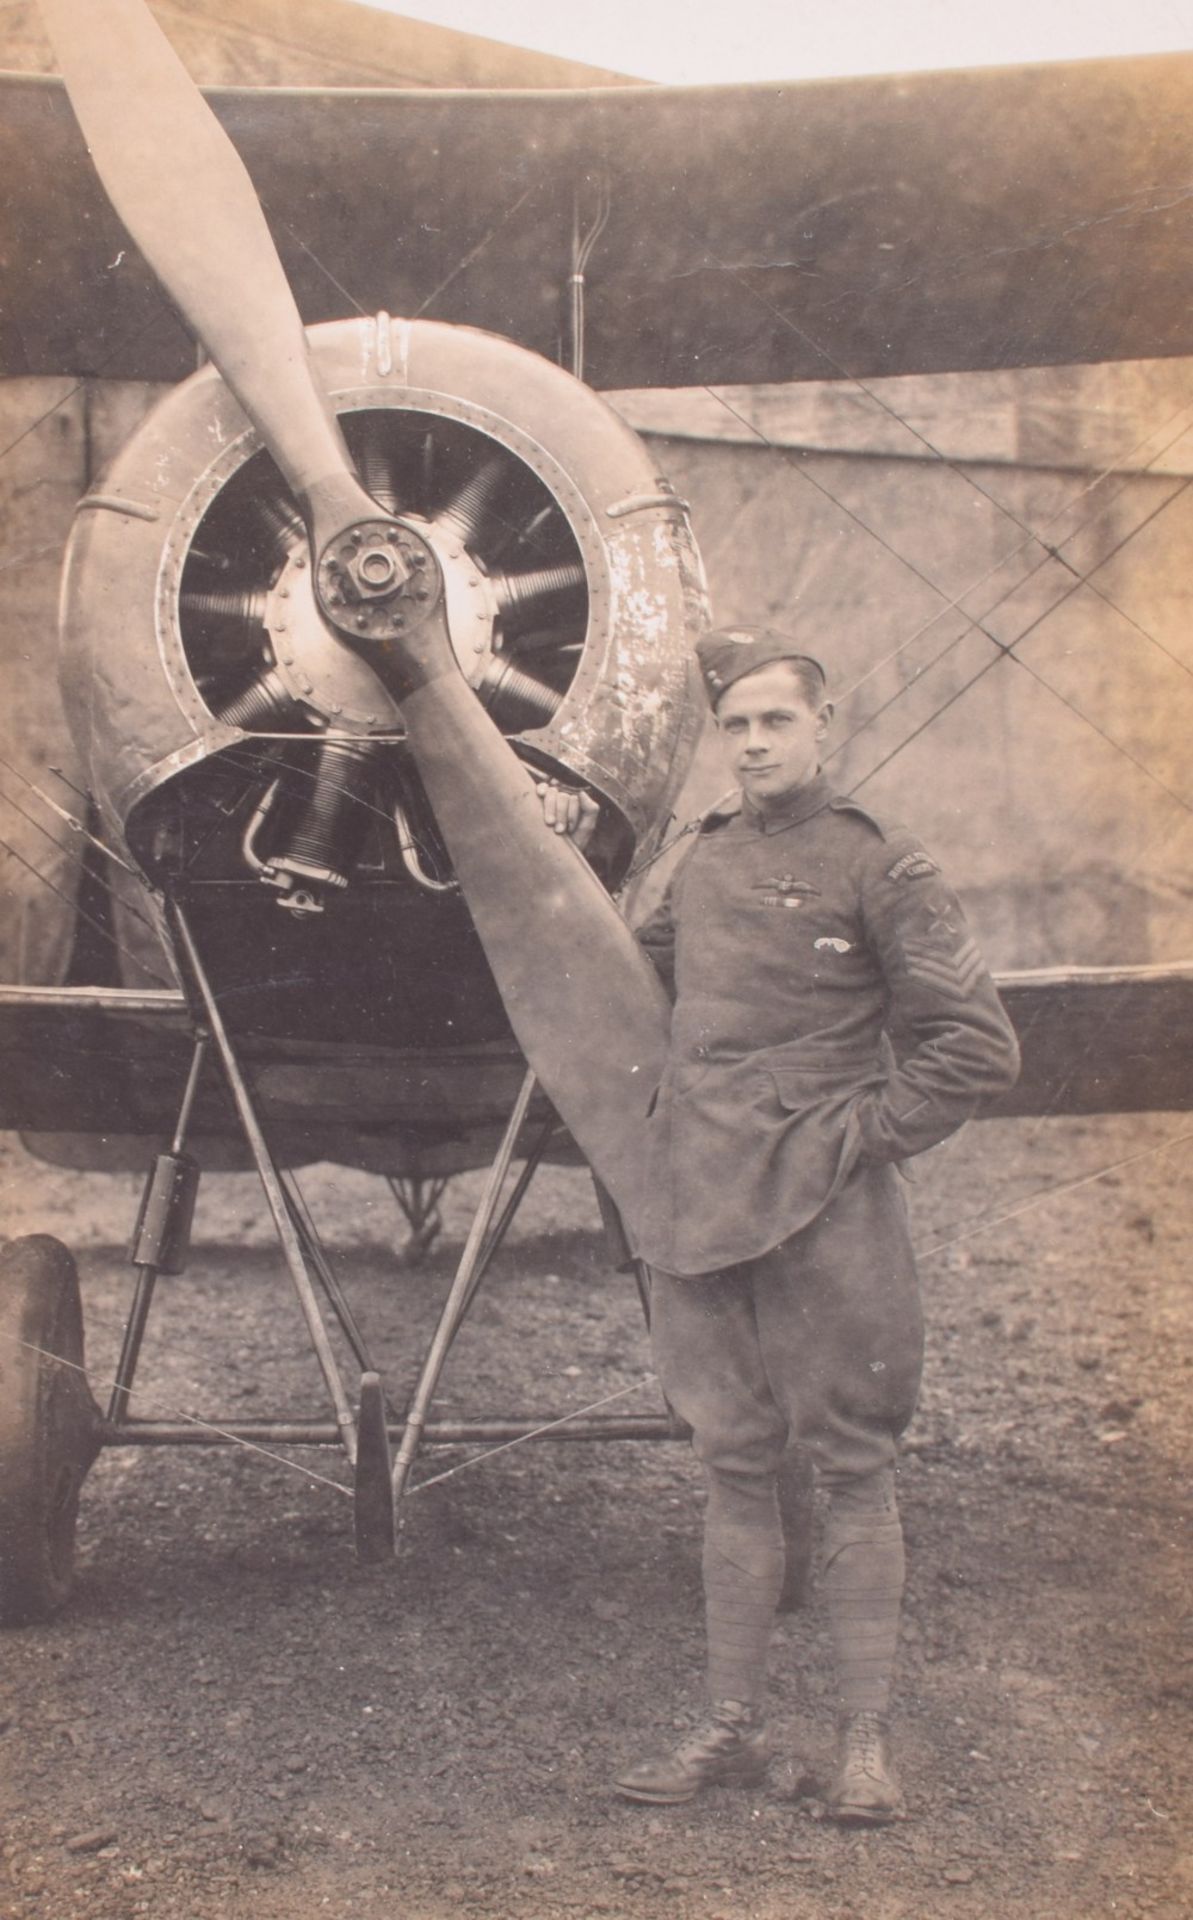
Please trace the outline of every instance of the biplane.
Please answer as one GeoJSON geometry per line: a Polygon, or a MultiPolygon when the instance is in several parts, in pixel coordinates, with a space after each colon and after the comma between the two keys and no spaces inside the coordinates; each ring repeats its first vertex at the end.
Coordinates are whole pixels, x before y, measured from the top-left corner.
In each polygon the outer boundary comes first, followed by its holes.
{"type": "MultiPolygon", "coordinates": [[[[665,849],[701,722],[688,663],[710,605],[686,503],[595,388],[795,382],[1182,355],[1193,347],[1193,56],[793,86],[518,93],[215,91],[202,99],[139,0],[42,0],[65,79],[6,79],[3,157],[11,285],[0,327],[6,372],[92,372],[178,382],[80,501],[62,575],[62,683],[85,776],[70,824],[89,854],[70,978],[0,987],[1,1122],[35,1140],[70,1135],[76,1164],[111,1165],[111,1142],[135,1143],[150,1167],[132,1242],[135,1290],[105,1410],[87,1387],[77,1278],[69,1252],[48,1235],[13,1241],[0,1258],[0,1616],[9,1624],[52,1613],[69,1591],[79,1487],[100,1448],[202,1442],[338,1448],[352,1474],[359,1551],[391,1556],[402,1489],[423,1446],[513,1439],[552,1424],[547,1415],[435,1420],[434,1393],[454,1336],[542,1159],[586,1161],[633,1243],[637,1126],[666,1045],[667,1007],[617,903],[665,849]],[[137,1364],[158,1276],[182,1271],[200,1166],[255,1168],[327,1390],[328,1411],[314,1418],[167,1422],[131,1411],[137,1364]],[[489,1178],[410,1400],[395,1408],[292,1174],[319,1159],[386,1174],[423,1230],[440,1180],[483,1163],[489,1178]],[[585,787],[600,809],[588,860],[543,824],[542,781],[585,787]]],[[[1193,966],[1051,969],[1000,980],[1023,1044],[1025,1075],[997,1115],[1186,1107],[1193,1081],[1173,1036],[1190,1030],[1193,966]]],[[[663,1414],[582,1416],[571,1437],[675,1437],[663,1414]]]]}

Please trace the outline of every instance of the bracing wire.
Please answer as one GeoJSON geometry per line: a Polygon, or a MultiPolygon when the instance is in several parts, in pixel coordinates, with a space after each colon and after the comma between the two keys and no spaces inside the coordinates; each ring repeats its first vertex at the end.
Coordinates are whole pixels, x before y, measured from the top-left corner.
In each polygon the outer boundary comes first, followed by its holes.
{"type": "Polygon", "coordinates": [[[284,225],[284,230],[304,255],[313,263],[348,304],[362,317],[366,317],[366,310],[344,285],[321,258],[287,221],[284,225]]]}
{"type": "MultiPolygon", "coordinates": [[[[1038,532],[1002,556],[895,648],[875,662],[843,692],[843,698],[853,694],[870,679],[899,657],[923,634],[1038,540],[1044,551],[1043,557],[1022,579],[1014,583],[986,612],[986,619],[1032,579],[1053,558],[1073,570],[1059,549],[1049,545],[1043,537],[1071,512],[1079,502],[1102,487],[1118,469],[1108,467],[1096,475],[1039,528],[1038,532]]],[[[1181,420],[1180,428],[1152,456],[1147,466],[1132,474],[1111,495],[1109,500],[1099,499],[1095,510],[1066,535],[1063,544],[1067,546],[1077,539],[1123,496],[1134,478],[1147,477],[1150,467],[1167,453],[1188,431],[1190,408],[1183,408],[1169,417],[1162,427],[1147,435],[1124,458],[1131,461],[1158,432],[1167,432],[1175,420],[1181,420]]],[[[1089,576],[1087,582],[1102,600],[1184,671],[1193,674],[1184,661],[1144,629],[1102,592],[1089,576]]],[[[1178,486],[1156,511],[1163,511],[1184,488],[1178,486]]],[[[1134,528],[1128,538],[1132,538],[1141,528],[1134,528]]]]}
{"type": "MultiPolygon", "coordinates": [[[[925,435],[901,414],[884,395],[839,363],[833,355],[763,294],[758,291],[743,275],[741,270],[720,259],[706,247],[706,254],[724,271],[730,274],[745,291],[796,337],[822,359],[836,375],[846,381],[894,420],[908,433],[921,443],[934,459],[958,476],[963,482],[991,504],[1006,518],[1026,535],[1023,545],[1011,554],[1005,556],[982,576],[982,580],[971,584],[962,595],[958,596],[947,606],[939,610],[934,619],[939,619],[962,599],[966,598],[979,585],[997,571],[1026,546],[1040,539],[1040,535],[1017,516],[1008,506],[980,484],[972,473],[947,456],[925,435]]],[[[1121,609],[1091,580],[1087,580],[1087,584],[1094,593],[1130,624],[1146,639],[1186,672],[1191,671],[1184,662],[1138,622],[1128,615],[1123,614],[1121,609]]],[[[841,510],[845,512],[891,552],[894,557],[918,575],[936,593],[940,594],[940,589],[901,554],[872,529],[868,527],[826,488],[821,487],[821,491],[841,510]]],[[[1126,456],[1128,460],[1135,457],[1150,440],[1155,438],[1155,432],[1166,432],[1172,420],[1181,419],[1182,424],[1178,432],[1166,446],[1153,454],[1147,465],[1152,465],[1186,432],[1188,409],[1179,409],[1163,426],[1147,436],[1126,456]]],[[[730,405],[725,396],[706,387],[706,391],[720,402],[767,445],[774,448],[774,444],[754,423],[749,421],[730,405]]],[[[1106,469],[1100,477],[1082,492],[1088,492],[1116,470],[1113,466],[1106,469]]],[[[1069,502],[1046,526],[1044,531],[1059,518],[1071,511],[1073,502],[1069,502]]],[[[918,636],[914,635],[895,652],[900,652],[918,636]]],[[[971,624],[985,631],[980,621],[975,620],[971,624]]],[[[883,662],[870,670],[870,674],[878,670],[880,666],[887,663],[883,662]]],[[[1060,555],[1051,557],[1060,557],[1063,564],[1067,564],[1060,555]]],[[[1182,488],[1172,497],[1178,497],[1182,488]]],[[[805,470],[805,477],[812,478],[805,470]]],[[[1069,539],[1076,538],[1074,533],[1069,539]]]]}
{"type": "MultiPolygon", "coordinates": [[[[913,680],[903,685],[858,722],[851,732],[835,745],[827,758],[833,759],[842,753],[863,732],[902,699],[973,631],[981,631],[998,650],[966,685],[959,689],[856,784],[855,792],[932,725],[973,684],[994,666],[1003,653],[1010,652],[1081,586],[1092,584],[1089,577],[1076,575],[1066,594],[1020,634],[1010,646],[999,640],[976,618],[962,614],[966,625],[927,664],[913,680]]],[[[843,692],[842,698],[847,698],[878,672],[901,656],[911,645],[951,612],[962,610],[962,602],[1029,545],[1035,543],[1059,519],[1072,512],[1074,505],[1103,484],[1116,469],[1106,469],[1094,478],[1029,540],[1002,557],[950,600],[843,692]]],[[[624,879],[623,888],[670,852],[682,839],[698,830],[709,808],[663,840],[661,844],[643,859],[632,866],[624,879]]],[[[1187,804],[1130,752],[1115,741],[1048,683],[1041,681],[1051,693],[1111,745],[1183,806],[1187,804]]],[[[1096,568],[1103,566],[1174,502],[1191,482],[1186,480],[1118,543],[1097,559],[1096,568]]],[[[778,446],[753,422],[740,413],[723,394],[707,386],[705,391],[735,417],[769,449],[784,456],[788,450],[778,446]]],[[[983,618],[987,620],[1022,589],[1055,555],[1046,547],[1043,557],[1029,573],[1012,584],[987,610],[983,618]]],[[[1181,419],[1181,427],[1152,457],[1159,458],[1186,433],[1188,408],[1182,408],[1136,446],[1127,457],[1131,458],[1158,432],[1167,432],[1174,420],[1181,419]]],[[[1156,645],[1165,656],[1188,672],[1186,664],[1120,609],[1113,607],[1116,612],[1156,645]]],[[[1066,538],[1065,544],[1077,539],[1105,510],[1107,503],[1099,501],[1096,512],[1078,524],[1066,538]]],[[[845,513],[850,511],[822,485],[821,491],[845,513]]],[[[868,535],[873,533],[860,519],[859,524],[868,535]]],[[[1107,605],[1115,606],[1106,595],[1100,594],[1107,605]]],[[[902,558],[894,548],[888,548],[896,559],[902,558]]],[[[1120,488],[1112,498],[1110,505],[1124,489],[1120,488]]],[[[801,477],[811,477],[801,468],[801,477]]],[[[1023,661],[1016,662],[1031,671],[1023,661]]],[[[933,586],[938,596],[942,590],[933,586]]]]}
{"type": "MultiPolygon", "coordinates": [[[[931,1259],[960,1243],[1030,1214],[1051,1201],[1084,1188],[1167,1151],[1193,1143],[1193,1131],[1154,1144],[1091,1172],[1037,1191],[1015,1207],[979,1215],[948,1233],[946,1238],[913,1249],[919,1259],[931,1259]]],[[[630,1384],[538,1426],[525,1434],[490,1447],[411,1487],[408,1496],[425,1491],[472,1468],[642,1389],[656,1380],[653,1372],[646,1372],[630,1384]]],[[[167,1416],[217,1435],[230,1444],[262,1456],[345,1497],[353,1497],[351,1489],[274,1450],[187,1412],[170,1412],[167,1416]]],[[[7,1343],[86,1377],[86,1368],[12,1334],[0,1333],[7,1343]]],[[[115,1381],[95,1383],[110,1390],[115,1381]]]]}
{"type": "MultiPolygon", "coordinates": [[[[351,1489],[257,1442],[252,1441],[217,1424],[182,1410],[171,1410],[167,1417],[220,1437],[232,1445],[263,1456],[347,1497],[352,1498],[351,1489]]],[[[10,1344],[50,1362],[68,1371],[88,1377],[84,1366],[14,1335],[0,1334],[10,1344]]],[[[108,1381],[96,1381],[95,1385],[110,1391],[119,1384],[115,1379],[108,1381]]]]}
{"type": "MultiPolygon", "coordinates": [[[[68,812],[24,772],[0,754],[0,766],[12,774],[65,824],[84,839],[99,852],[130,875],[136,875],[133,866],[111,847],[94,834],[79,820],[68,812]]],[[[89,802],[91,797],[76,788],[72,788],[80,797],[89,802]]],[[[24,811],[9,798],[8,803],[18,811],[24,811]]],[[[59,773],[58,778],[65,778],[59,773]]]]}
{"type": "MultiPolygon", "coordinates": [[[[951,694],[917,727],[903,739],[855,784],[853,791],[858,791],[931,726],[1002,659],[1010,658],[1054,698],[1185,811],[1193,814],[1193,805],[1120,742],[1107,733],[1096,721],[1050,683],[1015,650],[1019,645],[1085,583],[1078,578],[1061,599],[1039,616],[1010,644],[1000,642],[988,635],[998,649],[969,680],[951,694]]],[[[960,640],[953,640],[936,659],[943,658],[960,640]]]]}
{"type": "Polygon", "coordinates": [[[1049,1187],[1042,1188],[1014,1207],[982,1215],[952,1231],[945,1238],[914,1249],[917,1259],[929,1259],[966,1240],[1022,1217],[1048,1202],[1096,1183],[1158,1154],[1193,1142],[1193,1132],[1186,1132],[1126,1156],[1095,1171],[1049,1187]]]}
{"type": "Polygon", "coordinates": [[[108,354],[102,357],[88,373],[76,381],[48,408],[19,432],[12,440],[0,449],[0,461],[5,458],[88,386],[90,381],[103,376],[105,370],[127,350],[136,346],[152,331],[160,325],[164,316],[169,317],[177,327],[182,325],[175,310],[163,296],[159,296],[159,305],[145,322],[119,339],[108,354]]]}
{"type": "Polygon", "coordinates": [[[649,1370],[628,1386],[615,1390],[584,1406],[536,1426],[525,1434],[489,1447],[445,1470],[419,1482],[409,1489],[409,1497],[421,1493],[495,1457],[626,1397],[655,1382],[657,1376],[649,1370]]]}
{"type": "Polygon", "coordinates": [[[508,209],[460,259],[452,270],[431,291],[415,310],[411,318],[416,319],[421,318],[452,282],[472,264],[487,248],[532,195],[535,190],[535,183],[531,183],[508,209]]]}
{"type": "MultiPolygon", "coordinates": [[[[1055,610],[1055,606],[1049,608],[1026,628],[1010,646],[1001,640],[984,624],[994,610],[1022,588],[1023,582],[1017,580],[982,618],[964,613],[960,608],[960,602],[976,589],[993,572],[999,570],[1010,556],[1004,556],[995,568],[988,569],[979,581],[973,583],[936,612],[931,620],[923,625],[889,657],[894,658],[924,632],[951,611],[961,610],[966,624],[961,633],[952,640],[929,665],[934,666],[942,659],[972,631],[980,631],[998,651],[960,691],[965,691],[988,671],[1002,655],[1008,653],[1038,680],[1040,684],[1102,738],[1151,779],[1181,805],[1187,807],[1187,803],[1164,782],[1124,747],[1103,730],[1094,720],[1025,663],[1014,652],[1014,647],[1019,645],[1021,641],[1055,610]]],[[[936,594],[940,595],[941,591],[934,582],[866,523],[844,503],[837,499],[826,486],[801,465],[799,469],[801,477],[805,479],[857,524],[872,538],[932,590],[936,594]]],[[[864,778],[868,780],[924,731],[926,727],[932,724],[953,704],[958,695],[954,693],[926,721],[918,727],[874,768],[864,778]]],[[[710,388],[705,388],[711,397],[718,401],[768,448],[781,454],[786,450],[780,448],[756,425],[735,409],[725,396],[710,388]]],[[[1148,516],[1149,520],[1165,510],[1193,481],[1186,480],[1148,516]]],[[[918,683],[914,681],[898,690],[878,711],[883,711],[908,692],[911,686],[918,683]]],[[[840,753],[875,715],[867,718],[834,751],[840,753]]],[[[1086,584],[1086,580],[1079,575],[1058,604],[1060,604],[1081,586],[1086,584]]],[[[1112,552],[1116,552],[1140,531],[1138,527],[1132,529],[1112,552]]],[[[1100,568],[1111,555],[1102,555],[1097,564],[1100,568]]],[[[1077,528],[1069,538],[1075,538],[1084,528],[1077,528]]],[[[1046,564],[1051,555],[1047,553],[1040,565],[1046,564]]],[[[1034,542],[1039,537],[1033,534],[1030,539],[1034,542]]],[[[1161,650],[1167,655],[1169,651],[1161,646],[1161,650]]]]}
{"type": "Polygon", "coordinates": [[[1004,503],[983,487],[973,474],[948,456],[898,411],[886,397],[842,364],[819,342],[745,278],[741,270],[722,260],[703,242],[699,242],[715,265],[730,275],[773,318],[821,359],[836,377],[846,382],[884,412],[928,451],[935,460],[952,472],[1031,538],[1036,538],[1031,528],[1004,503]]]}
{"type": "MultiPolygon", "coordinates": [[[[22,770],[0,755],[0,765],[15,777],[60,820],[84,841],[134,879],[138,878],[135,867],[60,805],[22,770]]],[[[72,867],[80,876],[86,871],[84,855],[67,851],[43,822],[11,796],[0,789],[0,799],[30,824],[70,861],[72,867]]],[[[136,920],[160,943],[162,937],[160,928],[131,900],[124,896],[121,901],[122,909],[136,920]]],[[[109,931],[105,934],[120,955],[154,978],[162,979],[128,950],[109,931]]],[[[67,785],[90,805],[90,797],[67,780],[67,785]]],[[[100,923],[83,914],[94,931],[105,933],[100,923]]],[[[25,865],[47,884],[51,884],[39,870],[25,865]]],[[[55,769],[51,769],[64,781],[66,777],[55,769]]],[[[75,904],[73,911],[81,914],[82,910],[75,904]]],[[[4,842],[8,852],[15,851],[4,842]]]]}
{"type": "MultiPolygon", "coordinates": [[[[925,671],[934,667],[950,653],[976,628],[999,649],[959,692],[963,692],[1004,656],[1009,656],[1051,694],[1155,784],[1187,809],[1188,803],[1124,746],[1115,740],[1089,715],[1085,713],[1026,662],[1017,651],[1021,644],[1088,582],[1078,574],[1062,595],[1023,629],[1012,642],[1001,642],[978,622],[971,622],[934,657],[925,671]]],[[[910,689],[904,686],[866,717],[832,752],[841,752],[910,689]]],[[[1127,545],[1143,527],[1136,527],[1098,560],[1100,567],[1127,545]]],[[[883,767],[907,744],[925,730],[923,724],[879,763],[883,767]]],[[[955,693],[930,715],[926,724],[931,725],[959,696],[955,693]]],[[[1156,508],[1143,525],[1164,511],[1170,500],[1156,508]]],[[[864,776],[863,784],[879,771],[877,766],[864,776]]]]}
{"type": "Polygon", "coordinates": [[[0,849],[15,860],[53,894],[68,906],[72,914],[82,920],[123,958],[160,986],[173,990],[174,983],[166,979],[146,962],[130,952],[110,930],[83,909],[48,876],[26,858],[4,838],[0,836],[0,849]]]}
{"type": "MultiPolygon", "coordinates": [[[[86,871],[85,856],[67,849],[36,816],[0,788],[0,800],[35,828],[56,849],[62,853],[80,876],[86,871]]],[[[86,831],[79,823],[62,813],[62,818],[86,841],[108,856],[127,873],[135,877],[135,869],[109,849],[95,836],[86,831]]],[[[122,908],[157,939],[161,937],[158,927],[130,900],[122,897],[122,908]]],[[[32,782],[26,782],[38,797],[48,800],[32,782]]],[[[0,764],[9,765],[0,758],[0,764]]]]}
{"type": "MultiPolygon", "coordinates": [[[[1043,524],[1039,532],[1030,532],[1026,539],[1001,556],[950,599],[942,589],[818,480],[801,464],[798,469],[800,476],[818,489],[826,498],[927,586],[944,603],[893,650],[869,668],[865,674],[843,691],[842,698],[852,694],[870,678],[896,659],[950,612],[960,611],[964,614],[963,602],[1032,545],[1038,544],[1044,549],[1042,557],[1027,575],[1013,583],[981,617],[965,615],[968,625],[966,631],[976,628],[985,632],[982,622],[1017,593],[1051,560],[1057,558],[1072,572],[1072,566],[1043,540],[1042,535],[1071,512],[1078,501],[1102,485],[1117,469],[1106,468],[1043,524]]],[[[732,405],[725,395],[707,386],[705,391],[739,421],[768,449],[786,457],[790,450],[778,446],[753,422],[732,405]]],[[[1182,425],[1169,441],[1153,455],[1153,461],[1162,457],[1187,431],[1189,408],[1182,408],[1172,415],[1160,431],[1166,431],[1175,419],[1182,419],[1182,425]]],[[[1097,511],[1076,526],[1064,541],[1066,545],[1080,536],[1121,494],[1127,483],[1113,495],[1110,503],[1098,502],[1097,511]]],[[[1193,672],[1175,655],[1153,636],[1138,628],[1140,632],[1186,672],[1193,672]]],[[[1148,521],[1178,498],[1189,482],[1185,481],[1149,516],[1148,521]]],[[[1105,594],[1098,595],[1121,617],[1129,619],[1105,594]]],[[[1155,435],[1150,433],[1135,451],[1140,449],[1155,435]]],[[[1002,645],[993,634],[986,634],[997,645],[1002,645]]],[[[1126,538],[1131,539],[1141,529],[1135,528],[1126,538]]],[[[794,460],[786,459],[786,465],[794,466],[794,460]]],[[[1108,556],[1103,556],[1100,566],[1108,556]]]]}
{"type": "MultiPolygon", "coordinates": [[[[76,876],[80,879],[87,871],[85,856],[64,847],[43,824],[0,789],[0,799],[42,834],[52,847],[61,853],[76,876]]],[[[153,923],[131,900],[122,897],[120,904],[129,915],[136,920],[160,943],[161,932],[153,923]]],[[[144,964],[138,960],[112,936],[113,941],[121,955],[139,966],[144,964]]],[[[11,853],[15,850],[5,841],[5,849],[11,853]]],[[[99,922],[90,922],[95,931],[99,930],[99,922]]],[[[76,905],[75,912],[82,912],[76,905]]]]}

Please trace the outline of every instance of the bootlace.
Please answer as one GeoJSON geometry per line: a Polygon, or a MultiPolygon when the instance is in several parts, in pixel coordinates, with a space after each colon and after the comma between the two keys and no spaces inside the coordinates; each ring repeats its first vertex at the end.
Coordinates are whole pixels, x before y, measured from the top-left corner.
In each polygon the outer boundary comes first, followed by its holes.
{"type": "Polygon", "coordinates": [[[743,1703],[733,1702],[715,1702],[711,1718],[682,1742],[677,1750],[677,1758],[684,1760],[697,1760],[722,1753],[735,1747],[757,1729],[757,1718],[754,1710],[743,1703]]]}
{"type": "Polygon", "coordinates": [[[883,1752],[884,1728],[881,1716],[875,1711],[863,1711],[850,1720],[847,1731],[848,1749],[848,1765],[851,1770],[855,1767],[872,1778],[880,1778],[883,1771],[883,1752]]]}

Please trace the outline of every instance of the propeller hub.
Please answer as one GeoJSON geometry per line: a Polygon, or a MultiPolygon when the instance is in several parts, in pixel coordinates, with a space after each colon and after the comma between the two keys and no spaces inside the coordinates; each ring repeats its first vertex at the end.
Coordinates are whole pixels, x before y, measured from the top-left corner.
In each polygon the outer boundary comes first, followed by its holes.
{"type": "Polygon", "coordinates": [[[408,527],[387,518],[354,523],[334,536],[320,554],[316,574],[317,594],[326,619],[338,630],[353,637],[388,638],[414,621],[431,597],[427,584],[428,554],[422,539],[408,527]]]}

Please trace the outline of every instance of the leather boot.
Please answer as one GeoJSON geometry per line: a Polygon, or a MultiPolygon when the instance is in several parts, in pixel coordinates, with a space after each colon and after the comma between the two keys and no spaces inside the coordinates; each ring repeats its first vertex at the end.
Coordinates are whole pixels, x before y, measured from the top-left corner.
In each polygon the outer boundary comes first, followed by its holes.
{"type": "Polygon", "coordinates": [[[889,1758],[885,1721],[879,1713],[868,1710],[849,1717],[842,1725],[838,1770],[825,1800],[827,1816],[843,1824],[873,1826],[888,1824],[906,1817],[903,1797],[889,1758]]]}
{"type": "Polygon", "coordinates": [[[762,1781],[771,1757],[770,1737],[759,1708],[735,1700],[715,1701],[709,1720],[669,1752],[649,1757],[628,1769],[615,1783],[616,1791],[625,1798],[656,1805],[677,1805],[693,1799],[704,1787],[720,1784],[752,1785],[762,1781]]]}

